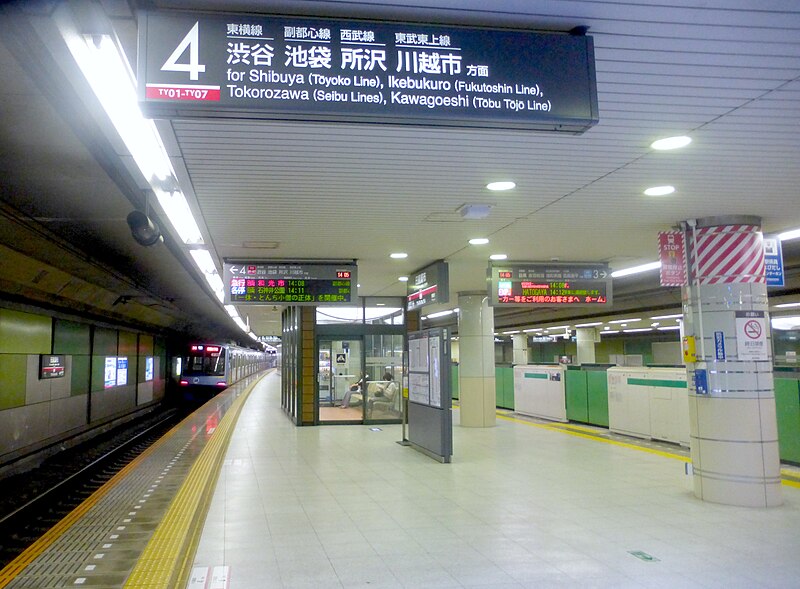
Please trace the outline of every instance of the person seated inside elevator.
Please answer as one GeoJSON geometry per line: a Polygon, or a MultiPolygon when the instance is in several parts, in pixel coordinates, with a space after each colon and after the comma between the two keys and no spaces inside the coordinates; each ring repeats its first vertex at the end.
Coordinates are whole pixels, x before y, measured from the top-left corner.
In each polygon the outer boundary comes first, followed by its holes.
{"type": "Polygon", "coordinates": [[[346,408],[350,407],[351,403],[355,404],[359,404],[363,401],[362,388],[365,383],[364,375],[362,374],[360,379],[349,386],[344,396],[340,408],[346,408]]]}

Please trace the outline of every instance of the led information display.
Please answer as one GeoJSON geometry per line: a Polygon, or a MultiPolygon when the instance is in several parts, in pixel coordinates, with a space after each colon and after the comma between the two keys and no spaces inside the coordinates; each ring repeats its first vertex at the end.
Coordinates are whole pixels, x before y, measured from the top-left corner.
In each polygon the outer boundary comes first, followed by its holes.
{"type": "Polygon", "coordinates": [[[612,288],[610,270],[606,264],[583,263],[503,263],[499,262],[489,265],[489,298],[491,306],[585,306],[600,307],[611,306],[612,298],[612,288]]]}
{"type": "Polygon", "coordinates": [[[589,36],[523,31],[497,30],[383,22],[350,21],[304,17],[145,11],[139,17],[139,99],[144,113],[162,118],[215,116],[530,129],[581,133],[598,122],[593,42],[589,36]]]}
{"type": "Polygon", "coordinates": [[[223,269],[223,278],[225,286],[225,304],[279,304],[302,305],[326,305],[349,304],[356,298],[357,268],[356,263],[330,264],[307,264],[276,261],[275,262],[225,263],[223,269]]]}
{"type": "Polygon", "coordinates": [[[407,285],[407,310],[411,311],[430,304],[449,302],[449,277],[448,264],[443,261],[439,261],[421,270],[414,272],[409,278],[407,285]]]}

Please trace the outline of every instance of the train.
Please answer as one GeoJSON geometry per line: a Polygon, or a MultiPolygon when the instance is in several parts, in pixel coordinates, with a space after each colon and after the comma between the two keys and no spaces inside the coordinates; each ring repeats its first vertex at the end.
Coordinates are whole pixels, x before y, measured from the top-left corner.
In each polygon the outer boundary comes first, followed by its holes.
{"type": "Polygon", "coordinates": [[[233,384],[246,377],[277,365],[277,349],[269,345],[265,351],[261,351],[229,344],[211,343],[192,343],[188,348],[186,356],[181,359],[179,383],[184,400],[199,400],[206,399],[233,384]]]}

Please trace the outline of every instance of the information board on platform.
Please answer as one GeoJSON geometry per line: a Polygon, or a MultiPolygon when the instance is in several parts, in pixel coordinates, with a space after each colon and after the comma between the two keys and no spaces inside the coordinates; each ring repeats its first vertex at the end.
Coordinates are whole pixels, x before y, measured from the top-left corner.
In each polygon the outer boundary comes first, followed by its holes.
{"type": "Polygon", "coordinates": [[[320,263],[310,264],[291,262],[276,261],[264,262],[223,263],[223,278],[225,286],[224,304],[271,304],[308,305],[342,305],[351,304],[356,298],[357,268],[355,263],[324,264],[320,263]]]}
{"type": "Polygon", "coordinates": [[[489,278],[489,302],[491,306],[562,307],[610,307],[612,302],[612,284],[611,273],[607,264],[591,263],[498,262],[491,263],[488,270],[489,278]]]}
{"type": "Polygon", "coordinates": [[[591,36],[526,31],[466,28],[414,23],[353,21],[307,17],[144,11],[139,16],[139,100],[144,113],[158,118],[219,117],[266,118],[524,129],[581,133],[599,121],[593,43],[591,36]]]}

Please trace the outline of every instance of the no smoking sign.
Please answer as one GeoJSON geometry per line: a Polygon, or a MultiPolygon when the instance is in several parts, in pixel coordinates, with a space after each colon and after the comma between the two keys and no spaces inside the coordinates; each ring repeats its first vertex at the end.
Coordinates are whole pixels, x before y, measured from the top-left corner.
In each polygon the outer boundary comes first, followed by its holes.
{"type": "Polygon", "coordinates": [[[736,311],[736,333],[738,360],[765,361],[769,360],[769,351],[766,324],[767,319],[763,311],[736,311]]]}

